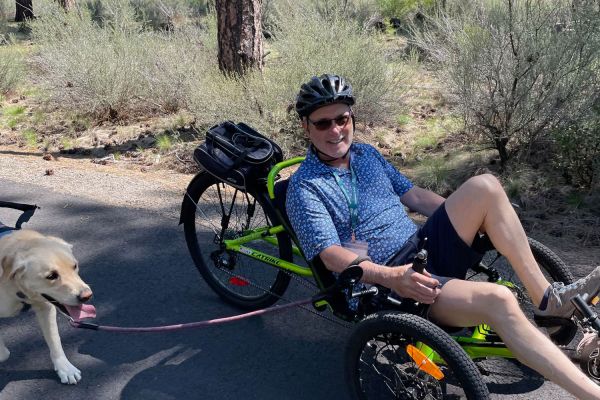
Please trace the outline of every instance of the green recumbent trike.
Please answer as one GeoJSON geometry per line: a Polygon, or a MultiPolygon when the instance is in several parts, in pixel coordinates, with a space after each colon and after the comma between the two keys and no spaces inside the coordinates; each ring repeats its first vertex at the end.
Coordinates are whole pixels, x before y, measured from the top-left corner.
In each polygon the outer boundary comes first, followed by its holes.
{"type": "MultiPolygon", "coordinates": [[[[306,261],[285,215],[285,195],[287,180],[279,179],[282,171],[301,162],[303,156],[282,161],[281,151],[276,145],[246,125],[227,122],[209,129],[206,141],[197,148],[194,157],[204,170],[196,175],[188,186],[182,205],[181,216],[188,248],[196,266],[210,287],[227,302],[248,310],[268,307],[282,298],[291,279],[296,278],[315,293],[313,304],[317,311],[330,310],[335,316],[355,325],[347,349],[345,368],[350,391],[356,399],[452,399],[459,398],[480,399],[489,398],[489,393],[475,361],[491,357],[514,358],[498,336],[487,326],[483,325],[458,331],[445,330],[422,317],[424,308],[412,301],[400,300],[390,295],[390,289],[375,286],[368,288],[358,282],[362,274],[360,267],[351,267],[338,276],[327,270],[319,259],[306,261]]],[[[515,293],[528,317],[533,318],[533,306],[506,259],[496,252],[491,245],[481,264],[472,266],[468,279],[486,280],[507,286],[515,293]]],[[[573,277],[563,262],[545,246],[532,239],[528,239],[534,256],[549,281],[573,282],[573,277]]],[[[571,341],[577,330],[576,324],[569,321],[553,329],[551,337],[557,344],[565,344],[571,341]]]]}

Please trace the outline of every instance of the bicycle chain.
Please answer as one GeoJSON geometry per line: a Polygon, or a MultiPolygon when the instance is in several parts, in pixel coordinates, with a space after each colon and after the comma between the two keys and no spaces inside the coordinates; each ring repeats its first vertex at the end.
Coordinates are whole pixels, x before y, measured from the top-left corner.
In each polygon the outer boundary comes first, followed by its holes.
{"type": "MultiPolygon", "coordinates": [[[[273,296],[281,300],[291,303],[292,301],[265,288],[257,284],[251,280],[242,275],[236,274],[228,270],[214,266],[219,270],[224,272],[232,277],[243,278],[248,284],[273,296]]],[[[324,315],[313,309],[306,306],[299,305],[298,307],[312,314],[331,322],[341,326],[347,329],[349,329],[354,325],[341,322],[337,319],[324,315]]],[[[284,270],[289,275],[296,279],[300,279],[305,280],[299,277],[296,277],[284,270]]]]}
{"type": "MultiPolygon", "coordinates": [[[[252,286],[284,301],[291,303],[292,301],[269,290],[257,284],[243,276],[234,274],[230,271],[215,265],[217,269],[224,272],[232,277],[241,277],[252,286]]],[[[328,316],[326,316],[308,307],[300,305],[298,307],[328,321],[348,329],[352,327],[352,324],[343,323],[338,320],[328,316]]],[[[305,287],[313,290],[319,287],[314,283],[310,282],[303,278],[283,269],[279,269],[277,270],[282,271],[305,287]]],[[[195,207],[195,213],[197,213],[199,209],[197,202],[194,200],[186,190],[185,194],[195,207]]],[[[213,224],[213,232],[215,232],[213,224]]]]}

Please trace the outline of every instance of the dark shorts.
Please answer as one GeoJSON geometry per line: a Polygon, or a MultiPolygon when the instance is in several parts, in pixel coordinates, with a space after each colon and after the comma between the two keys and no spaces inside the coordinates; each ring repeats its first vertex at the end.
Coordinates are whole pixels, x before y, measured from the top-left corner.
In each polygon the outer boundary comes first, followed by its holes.
{"type": "Polygon", "coordinates": [[[483,239],[477,234],[473,241],[472,247],[468,245],[459,237],[450,220],[443,203],[428,219],[399,251],[388,261],[386,265],[404,265],[412,262],[415,255],[423,246],[424,238],[428,238],[423,247],[428,251],[428,265],[426,269],[430,273],[438,276],[465,279],[467,270],[480,262],[484,254],[476,249],[481,247],[478,242],[483,239]]]}

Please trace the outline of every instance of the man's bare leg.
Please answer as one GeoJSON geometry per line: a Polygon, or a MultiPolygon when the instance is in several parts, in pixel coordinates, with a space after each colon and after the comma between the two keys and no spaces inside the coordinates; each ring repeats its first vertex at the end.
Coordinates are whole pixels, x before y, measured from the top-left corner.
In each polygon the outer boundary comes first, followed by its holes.
{"type": "Polygon", "coordinates": [[[498,180],[493,175],[485,174],[471,178],[467,181],[445,201],[445,205],[449,218],[456,231],[465,243],[471,245],[477,232],[486,233],[489,237],[497,250],[507,258],[527,290],[534,304],[539,305],[546,290],[550,285],[540,270],[529,247],[526,235],[514,209],[498,180]]]}
{"type": "Polygon", "coordinates": [[[507,346],[519,360],[580,399],[600,399],[600,387],[593,382],[576,366],[541,332],[524,316],[514,295],[505,287],[493,283],[466,281],[454,279],[445,284],[435,302],[430,309],[430,318],[443,325],[452,326],[474,326],[485,323],[491,326],[503,340],[507,346]]]}

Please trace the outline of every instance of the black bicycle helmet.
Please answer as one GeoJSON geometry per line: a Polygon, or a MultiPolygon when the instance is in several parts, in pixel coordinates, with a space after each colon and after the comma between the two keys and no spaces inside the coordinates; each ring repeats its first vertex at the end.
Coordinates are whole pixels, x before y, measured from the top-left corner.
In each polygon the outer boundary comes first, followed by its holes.
{"type": "Polygon", "coordinates": [[[309,115],[314,111],[319,108],[326,105],[336,103],[343,103],[352,106],[355,102],[351,85],[346,82],[344,78],[338,75],[330,74],[325,74],[318,77],[313,76],[310,81],[302,85],[297,97],[295,107],[298,114],[301,118],[309,115]]]}

